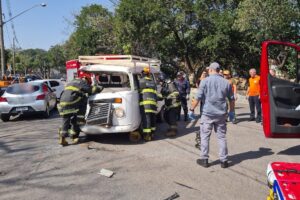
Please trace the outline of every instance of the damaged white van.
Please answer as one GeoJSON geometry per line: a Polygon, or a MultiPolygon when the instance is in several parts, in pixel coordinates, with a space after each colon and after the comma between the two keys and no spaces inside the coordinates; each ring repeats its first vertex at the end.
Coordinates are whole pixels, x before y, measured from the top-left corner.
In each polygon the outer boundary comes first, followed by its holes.
{"type": "MultiPolygon", "coordinates": [[[[129,132],[135,132],[140,128],[141,122],[141,118],[139,104],[139,96],[138,85],[142,70],[146,67],[150,67],[151,74],[156,82],[157,90],[160,91],[160,87],[158,79],[157,79],[160,73],[160,61],[155,59],[148,58],[129,55],[117,55],[112,56],[80,56],[79,61],[81,64],[80,71],[87,73],[92,75],[98,84],[104,87],[102,92],[89,97],[86,115],[86,124],[80,128],[87,134],[121,133],[129,132]]],[[[160,111],[162,106],[160,102],[158,108],[158,114],[160,111]]]]}

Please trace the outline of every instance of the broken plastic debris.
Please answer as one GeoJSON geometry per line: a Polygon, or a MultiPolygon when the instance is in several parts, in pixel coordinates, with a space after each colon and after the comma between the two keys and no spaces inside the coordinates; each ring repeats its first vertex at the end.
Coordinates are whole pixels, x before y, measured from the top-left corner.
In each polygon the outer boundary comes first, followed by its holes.
{"type": "Polygon", "coordinates": [[[106,169],[101,169],[99,173],[97,174],[105,176],[109,178],[111,178],[114,174],[114,172],[106,169]]]}
{"type": "Polygon", "coordinates": [[[174,194],[163,200],[172,200],[177,198],[180,197],[178,193],[176,191],[174,194]]]}

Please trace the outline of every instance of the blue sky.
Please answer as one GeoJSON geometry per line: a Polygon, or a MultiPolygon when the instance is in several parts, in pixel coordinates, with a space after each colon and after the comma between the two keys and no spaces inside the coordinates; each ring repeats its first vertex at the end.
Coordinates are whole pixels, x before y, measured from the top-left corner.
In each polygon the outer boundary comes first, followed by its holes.
{"type": "MultiPolygon", "coordinates": [[[[114,10],[113,4],[108,0],[2,0],[2,8],[4,15],[4,21],[8,20],[9,18],[7,3],[9,1],[11,7],[12,17],[27,9],[37,4],[46,3],[47,7],[37,7],[14,19],[13,21],[15,28],[17,38],[22,49],[35,48],[40,48],[48,50],[50,46],[63,43],[68,37],[72,31],[72,28],[67,21],[73,21],[74,17],[73,18],[74,13],[79,13],[81,7],[95,3],[100,4],[112,11],[114,10]]],[[[9,22],[5,24],[4,28],[5,48],[11,48],[13,35],[11,25],[9,22]]]]}

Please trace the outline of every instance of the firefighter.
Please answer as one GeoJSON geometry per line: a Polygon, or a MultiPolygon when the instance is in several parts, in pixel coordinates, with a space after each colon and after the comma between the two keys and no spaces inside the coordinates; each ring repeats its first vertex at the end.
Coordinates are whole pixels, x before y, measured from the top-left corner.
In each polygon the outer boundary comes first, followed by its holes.
{"type": "Polygon", "coordinates": [[[178,72],[177,75],[177,79],[175,82],[177,88],[179,92],[180,97],[181,105],[178,110],[178,119],[180,120],[181,107],[182,107],[184,112],[184,121],[188,121],[188,112],[187,101],[189,100],[190,90],[190,86],[189,81],[183,76],[185,75],[184,72],[178,72]]]}
{"type": "Polygon", "coordinates": [[[178,89],[176,87],[175,83],[169,78],[163,75],[159,78],[163,80],[162,88],[161,93],[163,97],[165,100],[165,108],[164,117],[169,126],[168,132],[166,134],[167,137],[176,136],[177,132],[177,116],[178,108],[179,110],[181,104],[180,101],[178,89]]]}
{"type": "Polygon", "coordinates": [[[140,97],[140,108],[142,119],[142,129],[143,137],[145,141],[151,141],[153,137],[156,130],[156,124],[157,104],[158,96],[157,94],[155,82],[151,76],[149,67],[143,69],[142,73],[142,77],[139,81],[140,97]]]}
{"type": "Polygon", "coordinates": [[[63,146],[69,145],[67,141],[66,142],[66,137],[70,136],[74,144],[78,143],[79,139],[80,129],[78,123],[78,117],[84,116],[87,100],[88,96],[102,91],[102,87],[95,86],[91,86],[88,82],[87,77],[80,78],[82,79],[77,78],[67,84],[60,98],[60,102],[58,106],[59,113],[62,117],[62,126],[59,131],[59,144],[63,146]]]}

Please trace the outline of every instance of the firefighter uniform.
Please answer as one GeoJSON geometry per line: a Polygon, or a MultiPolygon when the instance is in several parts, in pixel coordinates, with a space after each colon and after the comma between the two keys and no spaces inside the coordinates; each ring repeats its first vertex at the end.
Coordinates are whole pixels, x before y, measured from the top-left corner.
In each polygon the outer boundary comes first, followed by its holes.
{"type": "Polygon", "coordinates": [[[89,85],[85,79],[75,79],[67,84],[60,98],[60,102],[58,108],[59,113],[62,117],[62,126],[59,132],[59,144],[63,145],[63,146],[68,144],[65,138],[69,136],[73,139],[73,143],[77,143],[80,131],[79,124],[78,126],[78,121],[83,121],[87,104],[87,99],[89,95],[99,92],[103,89],[97,86],[93,86],[89,85]]]}
{"type": "Polygon", "coordinates": [[[161,93],[165,100],[165,111],[164,116],[165,120],[168,124],[169,125],[169,129],[166,135],[167,136],[175,136],[177,132],[177,116],[178,108],[179,110],[181,104],[179,96],[179,93],[174,82],[173,83],[170,79],[166,79],[163,84],[161,93]]]}
{"type": "Polygon", "coordinates": [[[157,95],[156,86],[154,80],[149,76],[149,72],[145,72],[145,70],[143,71],[144,77],[140,79],[139,83],[140,95],[140,108],[142,119],[142,128],[143,136],[145,141],[149,141],[152,140],[153,135],[156,130],[156,124],[157,104],[158,97],[157,95]]]}

